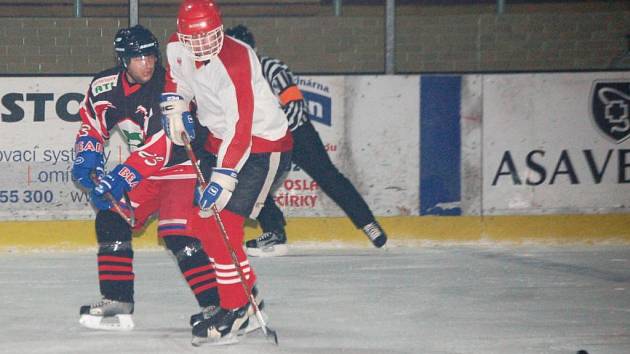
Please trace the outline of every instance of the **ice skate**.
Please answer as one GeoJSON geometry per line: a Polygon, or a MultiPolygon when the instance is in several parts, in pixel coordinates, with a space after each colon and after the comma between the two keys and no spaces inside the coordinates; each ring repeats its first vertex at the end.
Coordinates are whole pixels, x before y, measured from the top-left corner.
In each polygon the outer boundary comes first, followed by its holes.
{"type": "Polygon", "coordinates": [[[80,318],[79,323],[87,328],[101,330],[124,331],[131,331],[134,327],[132,316],[134,308],[134,304],[130,302],[122,302],[104,298],[99,302],[94,304],[81,306],[80,311],[80,318]]]}
{"type": "Polygon", "coordinates": [[[275,230],[277,231],[267,232],[264,233],[256,239],[248,240],[246,243],[246,251],[248,256],[257,257],[273,257],[286,255],[288,253],[287,238],[284,230],[275,230]]]}
{"type": "Polygon", "coordinates": [[[215,315],[208,319],[205,319],[195,325],[192,330],[192,346],[199,346],[205,343],[212,345],[224,345],[238,343],[237,335],[241,329],[247,325],[249,309],[249,303],[242,307],[230,310],[221,308],[215,315]]]}
{"type": "MultiPolygon", "coordinates": [[[[190,319],[190,324],[192,327],[204,320],[210,319],[212,317],[217,314],[220,308],[212,305],[207,307],[203,308],[201,312],[192,315],[190,319]]],[[[261,328],[261,326],[256,318],[254,309],[250,306],[248,313],[248,320],[241,327],[237,335],[247,334],[261,328]]],[[[263,320],[267,321],[267,315],[262,311],[265,306],[264,301],[259,294],[258,288],[255,285],[252,290],[253,295],[263,318],[263,320]]]]}
{"type": "Polygon", "coordinates": [[[375,247],[379,248],[383,246],[387,241],[387,237],[385,233],[380,226],[376,221],[375,221],[363,226],[362,230],[368,237],[375,247]]]}
{"type": "Polygon", "coordinates": [[[209,305],[211,306],[204,307],[201,311],[201,312],[191,315],[190,320],[190,326],[193,327],[204,320],[207,320],[217,314],[221,307],[213,305],[209,305]]]}

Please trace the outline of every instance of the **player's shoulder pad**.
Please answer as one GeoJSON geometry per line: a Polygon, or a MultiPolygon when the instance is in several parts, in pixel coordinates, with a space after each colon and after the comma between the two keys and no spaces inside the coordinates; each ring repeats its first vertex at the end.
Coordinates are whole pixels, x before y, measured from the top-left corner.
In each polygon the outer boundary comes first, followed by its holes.
{"type": "Polygon", "coordinates": [[[93,96],[97,96],[106,92],[110,91],[117,86],[120,75],[120,71],[116,68],[112,68],[101,72],[96,75],[95,76],[90,86],[90,89],[93,96]]]}

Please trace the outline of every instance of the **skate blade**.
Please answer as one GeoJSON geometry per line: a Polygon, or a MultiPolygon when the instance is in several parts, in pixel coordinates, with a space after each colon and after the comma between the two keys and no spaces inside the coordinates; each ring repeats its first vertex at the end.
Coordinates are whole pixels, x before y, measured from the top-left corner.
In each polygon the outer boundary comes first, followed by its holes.
{"type": "Polygon", "coordinates": [[[207,345],[214,346],[229,345],[238,343],[238,337],[231,333],[224,337],[219,338],[205,337],[201,337],[193,336],[192,341],[192,346],[198,347],[205,344],[207,345]]]}
{"type": "Polygon", "coordinates": [[[288,247],[285,243],[263,248],[246,248],[247,255],[254,257],[276,257],[283,256],[288,254],[288,247]]]}
{"type": "Polygon", "coordinates": [[[115,331],[130,331],[135,327],[132,317],[132,315],[126,314],[111,316],[97,316],[85,314],[80,316],[79,323],[87,328],[98,330],[115,331]]]}

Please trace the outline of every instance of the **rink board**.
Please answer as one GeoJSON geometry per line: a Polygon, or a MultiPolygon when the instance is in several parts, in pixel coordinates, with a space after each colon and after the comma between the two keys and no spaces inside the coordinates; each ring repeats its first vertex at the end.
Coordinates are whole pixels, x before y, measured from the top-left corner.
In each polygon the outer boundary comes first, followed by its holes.
{"type": "MultiPolygon", "coordinates": [[[[308,102],[310,117],[318,131],[333,163],[351,180],[390,235],[392,245],[420,242],[496,242],[595,242],[612,240],[626,242],[630,239],[630,122],[627,109],[630,99],[630,73],[623,72],[445,75],[306,76],[297,78],[308,102]]],[[[4,77],[0,90],[0,248],[65,248],[94,247],[93,211],[85,192],[78,189],[70,175],[74,152],[72,145],[78,124],[76,111],[90,77],[4,77]]],[[[276,194],[276,201],[289,220],[288,231],[290,242],[340,243],[371,247],[365,236],[352,225],[341,210],[305,172],[295,166],[276,194]]],[[[111,169],[127,157],[126,147],[118,134],[109,143],[106,168],[111,169]]],[[[150,224],[145,234],[134,240],[137,247],[156,246],[155,224],[150,224]]],[[[248,227],[246,238],[257,236],[261,231],[248,227]]]]}
{"type": "MultiPolygon", "coordinates": [[[[489,242],[561,244],[566,243],[609,243],[630,244],[630,218],[623,214],[610,214],[606,215],[498,216],[474,217],[470,216],[414,217],[385,217],[379,219],[391,238],[388,247],[416,245],[429,245],[435,243],[484,243],[489,242]]],[[[37,249],[79,249],[96,246],[93,221],[29,221],[25,222],[0,222],[0,251],[37,249]]],[[[303,244],[318,247],[371,247],[363,233],[355,228],[347,218],[292,218],[288,220],[287,231],[290,244],[297,245],[303,244]]],[[[135,236],[133,241],[135,248],[146,248],[159,247],[156,232],[156,226],[154,222],[148,225],[143,232],[135,236]]],[[[261,231],[253,227],[246,227],[246,239],[257,236],[261,231]]]]}

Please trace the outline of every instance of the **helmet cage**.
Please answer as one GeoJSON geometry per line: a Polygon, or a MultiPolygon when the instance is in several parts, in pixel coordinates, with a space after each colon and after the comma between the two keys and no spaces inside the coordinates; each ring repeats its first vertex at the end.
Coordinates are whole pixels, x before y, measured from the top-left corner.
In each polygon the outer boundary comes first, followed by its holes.
{"type": "Polygon", "coordinates": [[[222,48],[224,37],[223,25],[220,26],[208,32],[197,34],[184,34],[179,32],[177,33],[179,41],[181,42],[191,56],[196,61],[203,61],[210,60],[218,55],[222,48]]]}

